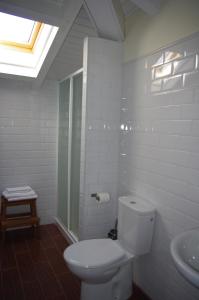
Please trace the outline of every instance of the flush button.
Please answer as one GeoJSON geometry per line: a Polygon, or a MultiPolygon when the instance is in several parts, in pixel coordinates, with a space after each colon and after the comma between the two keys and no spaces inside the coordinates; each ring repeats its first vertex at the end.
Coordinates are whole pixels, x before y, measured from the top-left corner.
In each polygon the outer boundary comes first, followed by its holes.
{"type": "Polygon", "coordinates": [[[130,204],[136,204],[136,202],[134,201],[130,201],[130,204]]]}

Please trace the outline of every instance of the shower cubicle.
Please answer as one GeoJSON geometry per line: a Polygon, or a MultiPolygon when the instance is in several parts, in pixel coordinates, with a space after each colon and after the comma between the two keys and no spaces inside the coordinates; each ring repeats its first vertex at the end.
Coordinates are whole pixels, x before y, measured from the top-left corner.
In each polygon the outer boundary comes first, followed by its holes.
{"type": "Polygon", "coordinates": [[[73,240],[78,240],[79,215],[79,207],[80,185],[80,164],[81,142],[81,132],[82,110],[82,69],[81,69],[61,81],[59,87],[59,120],[58,155],[58,207],[57,218],[62,227],[64,228],[73,240]]]}

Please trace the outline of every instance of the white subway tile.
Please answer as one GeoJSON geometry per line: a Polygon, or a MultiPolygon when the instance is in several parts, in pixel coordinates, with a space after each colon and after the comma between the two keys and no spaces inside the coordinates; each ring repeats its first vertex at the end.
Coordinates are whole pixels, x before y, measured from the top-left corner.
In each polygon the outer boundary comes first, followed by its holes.
{"type": "Polygon", "coordinates": [[[168,64],[164,64],[156,67],[155,70],[155,79],[161,78],[167,76],[171,75],[172,69],[172,64],[170,63],[166,63],[168,64]]]}
{"type": "Polygon", "coordinates": [[[154,131],[160,133],[164,134],[165,133],[170,134],[189,135],[191,132],[191,127],[192,121],[190,120],[160,120],[158,121],[154,121],[153,125],[154,131]]]}
{"type": "Polygon", "coordinates": [[[185,89],[187,90],[178,91],[171,94],[169,95],[172,97],[166,97],[169,98],[171,102],[169,103],[172,104],[189,104],[194,102],[194,91],[191,89],[185,89]]]}
{"type": "Polygon", "coordinates": [[[191,120],[199,119],[199,104],[189,104],[185,105],[182,105],[182,113],[181,117],[182,119],[191,120]]]}
{"type": "Polygon", "coordinates": [[[162,86],[162,80],[158,79],[160,80],[156,80],[151,83],[151,93],[159,92],[161,90],[162,86]]]}
{"type": "Polygon", "coordinates": [[[176,59],[182,58],[184,55],[184,49],[179,49],[179,46],[175,46],[171,47],[172,48],[166,50],[164,53],[164,62],[168,62],[172,61],[176,59]]]}
{"type": "Polygon", "coordinates": [[[163,64],[163,54],[161,53],[156,53],[158,54],[154,54],[148,57],[147,58],[147,65],[150,69],[150,67],[159,65],[163,64]]]}
{"type": "Polygon", "coordinates": [[[176,74],[189,72],[194,71],[195,67],[196,60],[196,56],[190,56],[192,57],[187,57],[182,59],[182,60],[175,61],[173,64],[174,68],[173,74],[175,75],[176,74]]]}
{"type": "Polygon", "coordinates": [[[184,85],[185,88],[193,86],[199,86],[199,72],[197,71],[195,72],[185,74],[184,85]]]}
{"type": "Polygon", "coordinates": [[[163,80],[163,85],[162,89],[165,90],[177,90],[181,88],[182,88],[182,77],[181,75],[177,75],[172,77],[166,78],[163,80]]]}

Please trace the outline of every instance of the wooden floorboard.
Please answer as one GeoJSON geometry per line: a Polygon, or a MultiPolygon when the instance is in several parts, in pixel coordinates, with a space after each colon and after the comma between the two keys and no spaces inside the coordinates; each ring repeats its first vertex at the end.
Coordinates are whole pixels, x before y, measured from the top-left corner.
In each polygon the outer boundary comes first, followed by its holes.
{"type": "MultiPolygon", "coordinates": [[[[80,300],[80,290],[81,284],[79,279],[70,272],[63,258],[63,252],[66,247],[68,247],[68,243],[55,224],[50,224],[48,225],[43,225],[39,227],[39,233],[34,236],[31,229],[22,229],[10,231],[6,233],[6,238],[5,242],[0,244],[0,299],[5,300],[80,300]]],[[[136,285],[134,289],[134,295],[128,300],[149,300],[136,285]]]]}

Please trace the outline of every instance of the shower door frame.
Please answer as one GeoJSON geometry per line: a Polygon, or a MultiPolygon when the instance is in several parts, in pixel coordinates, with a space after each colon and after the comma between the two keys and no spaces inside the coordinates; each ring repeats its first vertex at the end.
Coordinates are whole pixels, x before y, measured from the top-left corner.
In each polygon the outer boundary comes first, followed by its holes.
{"type": "MultiPolygon", "coordinates": [[[[57,218],[57,220],[59,224],[72,241],[74,242],[78,241],[78,237],[70,230],[70,222],[71,218],[70,211],[71,194],[70,196],[71,189],[70,191],[71,179],[71,158],[72,138],[72,123],[73,117],[72,119],[73,111],[73,85],[74,77],[79,74],[82,73],[82,81],[83,79],[83,68],[82,68],[69,75],[63,79],[59,81],[59,84],[69,79],[70,81],[69,103],[69,121],[68,140],[68,158],[67,156],[68,162],[68,167],[67,174],[68,176],[67,181],[68,185],[67,200],[68,198],[67,205],[67,227],[60,222],[57,218]]],[[[82,91],[83,89],[83,83],[82,85],[82,91]]],[[[78,222],[79,220],[79,214],[78,216],[78,222]]]]}

